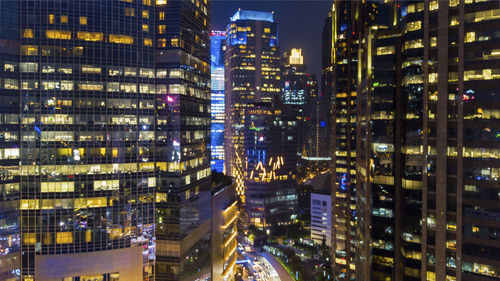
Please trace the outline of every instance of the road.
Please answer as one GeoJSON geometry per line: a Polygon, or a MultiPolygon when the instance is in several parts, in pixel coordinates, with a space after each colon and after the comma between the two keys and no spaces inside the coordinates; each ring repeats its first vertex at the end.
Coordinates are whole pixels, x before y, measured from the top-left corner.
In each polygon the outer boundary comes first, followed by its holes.
{"type": "Polygon", "coordinates": [[[276,271],[278,273],[280,281],[293,281],[293,279],[290,275],[286,270],[276,258],[270,254],[265,252],[263,252],[259,254],[266,259],[272,266],[276,271]]]}

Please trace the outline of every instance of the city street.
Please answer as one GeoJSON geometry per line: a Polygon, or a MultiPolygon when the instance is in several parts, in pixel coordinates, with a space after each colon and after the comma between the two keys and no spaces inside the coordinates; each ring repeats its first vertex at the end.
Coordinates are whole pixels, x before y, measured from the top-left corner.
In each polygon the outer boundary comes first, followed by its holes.
{"type": "Polygon", "coordinates": [[[248,261],[246,265],[250,272],[253,276],[253,280],[262,281],[293,281],[293,279],[288,273],[284,267],[271,255],[265,252],[259,252],[252,250],[248,251],[244,251],[240,250],[242,254],[248,261]]]}

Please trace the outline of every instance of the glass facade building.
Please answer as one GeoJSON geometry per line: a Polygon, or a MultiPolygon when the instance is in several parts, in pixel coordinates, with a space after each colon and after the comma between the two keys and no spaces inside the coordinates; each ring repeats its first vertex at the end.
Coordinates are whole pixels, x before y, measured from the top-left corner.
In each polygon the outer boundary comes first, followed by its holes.
{"type": "Polygon", "coordinates": [[[297,151],[297,120],[291,109],[283,106],[279,101],[281,84],[277,24],[272,13],[254,11],[238,10],[231,19],[227,29],[227,47],[225,57],[225,94],[226,115],[225,138],[226,153],[225,158],[226,172],[234,177],[237,191],[245,205],[245,209],[251,223],[259,227],[267,227],[279,223],[288,223],[296,210],[297,204],[296,175],[297,151]]]}
{"type": "Polygon", "coordinates": [[[218,172],[224,172],[224,124],[225,120],[224,87],[224,58],[226,37],[226,33],[223,31],[212,31],[211,36],[211,117],[211,167],[218,172]]]}
{"type": "Polygon", "coordinates": [[[210,198],[210,122],[209,7],[207,1],[133,1],[129,0],[91,1],[22,1],[0,1],[2,28],[0,43],[2,110],[0,121],[1,152],[0,253],[1,265],[0,280],[181,280],[210,274],[209,238],[210,198]]]}
{"type": "Polygon", "coordinates": [[[250,171],[245,168],[246,162],[244,143],[244,118],[245,108],[255,103],[271,103],[280,94],[280,56],[278,42],[277,24],[272,13],[255,11],[239,10],[233,16],[227,28],[227,45],[225,57],[225,111],[226,115],[225,132],[225,159],[226,173],[235,178],[237,193],[244,199],[245,186],[244,182],[250,171]]]}
{"type": "Polygon", "coordinates": [[[210,24],[209,20],[210,8],[208,1],[170,1],[156,0],[155,15],[156,51],[155,55],[156,79],[156,128],[155,151],[158,188],[156,192],[155,216],[156,230],[156,264],[155,280],[190,280],[204,277],[210,273],[210,171],[210,24]]]}
{"type": "Polygon", "coordinates": [[[275,103],[273,104],[257,104],[245,107],[245,116],[244,144],[247,174],[244,182],[245,186],[245,210],[252,224],[258,227],[269,227],[276,224],[289,223],[296,216],[298,200],[296,181],[297,159],[297,120],[294,113],[288,108],[275,103]]]}

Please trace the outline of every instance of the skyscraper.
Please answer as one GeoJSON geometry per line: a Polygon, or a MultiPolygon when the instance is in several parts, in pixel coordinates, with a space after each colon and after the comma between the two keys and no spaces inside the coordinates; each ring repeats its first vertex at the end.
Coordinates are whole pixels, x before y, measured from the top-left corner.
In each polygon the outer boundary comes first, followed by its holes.
{"type": "Polygon", "coordinates": [[[149,4],[112,1],[23,1],[2,1],[2,12],[8,13],[1,19],[10,21],[2,34],[3,71],[2,96],[7,97],[1,106],[10,105],[2,120],[3,149],[2,180],[2,237],[1,242],[3,280],[64,280],[94,276],[115,280],[138,280],[153,266],[149,262],[148,247],[153,244],[154,226],[153,200],[156,183],[153,154],[155,93],[154,88],[154,49],[152,45],[152,36],[146,31],[154,28],[152,20],[142,15],[153,14],[154,8],[149,4]]]}
{"type": "Polygon", "coordinates": [[[0,251],[2,280],[86,280],[90,278],[109,280],[180,280],[210,274],[210,160],[209,145],[210,103],[209,80],[209,9],[207,1],[105,1],[22,1],[0,1],[2,28],[0,49],[2,69],[1,164],[0,251]]]}
{"type": "Polygon", "coordinates": [[[155,13],[156,35],[156,106],[157,111],[155,149],[157,177],[156,208],[156,280],[183,280],[201,278],[210,272],[210,200],[211,196],[210,185],[210,62],[210,26],[209,21],[210,7],[207,1],[175,1],[157,0],[155,13]]]}
{"type": "Polygon", "coordinates": [[[224,172],[224,129],[225,115],[224,106],[224,56],[226,45],[226,31],[212,31],[211,34],[211,117],[211,156],[212,158],[211,163],[212,169],[220,172],[224,172]]]}
{"type": "Polygon", "coordinates": [[[226,101],[226,119],[225,136],[226,150],[225,159],[226,171],[235,178],[237,191],[245,205],[245,209],[251,223],[259,227],[268,227],[274,224],[289,222],[295,213],[297,205],[296,174],[297,152],[297,120],[292,111],[279,102],[280,86],[280,59],[277,34],[277,26],[272,13],[253,11],[239,10],[232,17],[227,29],[226,70],[226,101]]]}
{"type": "Polygon", "coordinates": [[[245,167],[246,159],[244,148],[244,111],[246,106],[251,106],[255,103],[270,103],[280,94],[280,56],[278,42],[277,24],[272,13],[255,11],[239,10],[232,16],[227,29],[227,39],[225,79],[226,83],[225,92],[226,115],[225,138],[226,149],[225,154],[225,162],[227,174],[235,177],[237,193],[244,199],[245,188],[244,183],[245,178],[249,174],[245,167]]]}
{"type": "Polygon", "coordinates": [[[248,173],[244,181],[245,187],[245,209],[251,223],[258,227],[269,227],[277,224],[288,223],[295,218],[298,204],[298,198],[296,182],[297,156],[297,122],[295,113],[277,101],[270,104],[265,103],[248,106],[244,109],[244,147],[246,163],[245,169],[248,173]]]}
{"type": "Polygon", "coordinates": [[[323,32],[322,90],[326,96],[331,98],[331,133],[330,144],[331,148],[332,210],[332,258],[334,278],[338,280],[354,280],[355,276],[356,246],[355,242],[356,214],[356,168],[355,164],[356,154],[356,99],[357,49],[358,41],[356,37],[357,27],[352,24],[355,20],[359,3],[355,1],[336,1],[333,5],[325,24],[323,32]]]}
{"type": "MultiPolygon", "coordinates": [[[[500,4],[495,1],[422,1],[384,3],[373,1],[353,5],[356,17],[345,25],[346,30],[352,27],[358,46],[355,50],[356,72],[356,151],[355,260],[333,260],[336,277],[344,281],[343,265],[355,270],[355,280],[498,280],[498,231],[494,223],[499,197],[492,187],[498,187],[497,138],[491,122],[497,119],[499,94],[494,85],[500,77],[495,69],[497,59],[499,15],[500,4]]],[[[341,37],[333,30],[337,37],[331,42],[332,46],[342,47],[341,37]]],[[[338,14],[344,14],[341,0],[334,6],[338,14]]],[[[337,241],[341,238],[338,231],[331,237],[337,241]]],[[[334,95],[340,95],[334,88],[334,95]]]]}

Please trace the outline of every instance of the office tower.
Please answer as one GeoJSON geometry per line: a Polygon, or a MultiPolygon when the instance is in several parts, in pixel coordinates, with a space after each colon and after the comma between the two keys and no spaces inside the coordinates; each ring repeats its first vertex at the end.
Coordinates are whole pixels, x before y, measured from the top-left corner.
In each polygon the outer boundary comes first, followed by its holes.
{"type": "MultiPolygon", "coordinates": [[[[497,138],[493,124],[497,118],[499,94],[494,85],[500,78],[495,67],[498,45],[499,3],[495,1],[415,1],[398,3],[367,2],[357,6],[359,18],[350,25],[366,27],[355,31],[358,42],[357,57],[357,116],[356,247],[355,280],[498,280],[498,233],[494,218],[498,215],[498,188],[497,138]]],[[[335,260],[333,265],[340,268],[335,260]]]]}
{"type": "Polygon", "coordinates": [[[299,154],[300,158],[299,163],[299,180],[305,180],[328,170],[329,168],[329,162],[331,159],[329,151],[329,145],[330,131],[329,127],[330,121],[330,104],[329,99],[321,93],[318,93],[318,82],[315,74],[311,74],[307,83],[307,90],[306,103],[304,106],[304,117],[300,125],[304,132],[300,134],[300,139],[299,154]]]}
{"type": "Polygon", "coordinates": [[[245,166],[247,162],[245,153],[244,142],[245,121],[244,117],[245,107],[250,106],[255,103],[271,103],[280,92],[280,56],[278,44],[277,24],[272,13],[243,10],[239,10],[231,18],[227,30],[227,45],[225,57],[225,109],[226,113],[225,134],[225,159],[226,173],[235,178],[237,194],[241,196],[243,203],[245,189],[244,182],[249,173],[245,166]]]}
{"type": "Polygon", "coordinates": [[[355,1],[335,1],[325,23],[323,33],[322,82],[323,93],[331,98],[331,131],[330,144],[331,148],[332,210],[332,267],[335,280],[354,280],[355,276],[356,248],[355,232],[356,224],[356,168],[355,164],[356,156],[356,105],[357,49],[358,43],[356,26],[352,24],[355,20],[359,3],[355,1]]]}
{"type": "Polygon", "coordinates": [[[297,122],[294,112],[278,102],[274,103],[267,103],[247,105],[244,110],[244,120],[243,141],[246,164],[245,168],[248,174],[244,181],[245,187],[245,210],[251,224],[261,228],[265,228],[280,224],[287,224],[296,218],[298,199],[296,181],[297,145],[297,122]]]}
{"type": "Polygon", "coordinates": [[[224,280],[229,281],[234,280],[234,267],[236,263],[237,255],[236,249],[237,247],[237,220],[238,216],[237,197],[235,188],[231,178],[226,176],[219,172],[215,172],[212,177],[212,193],[211,208],[212,212],[211,235],[211,257],[212,263],[211,280],[218,281],[224,280]]]}
{"type": "Polygon", "coordinates": [[[154,225],[153,201],[155,184],[153,143],[154,137],[154,52],[151,34],[146,31],[154,28],[151,20],[141,15],[153,14],[153,6],[140,2],[106,1],[23,1],[1,1],[2,20],[8,22],[2,24],[2,108],[2,189],[1,224],[2,280],[73,280],[94,277],[109,280],[142,280],[143,272],[150,270],[148,248],[153,245],[154,225]]]}
{"type": "Polygon", "coordinates": [[[211,34],[211,117],[211,165],[212,169],[220,172],[224,172],[224,124],[225,120],[224,101],[224,56],[226,45],[226,31],[212,31],[211,34]]]}
{"type": "MultiPolygon", "coordinates": [[[[415,215],[414,204],[406,204],[404,208],[400,208],[402,192],[408,199],[415,191],[401,191],[401,145],[395,141],[401,139],[401,106],[397,107],[401,100],[401,33],[400,14],[395,3],[372,3],[359,6],[362,16],[359,20],[363,28],[358,31],[358,44],[357,105],[357,127],[356,138],[357,142],[356,175],[356,280],[401,280],[403,268],[408,278],[413,276],[419,265],[402,259],[402,255],[414,255],[416,247],[401,242],[401,223],[404,216],[404,224],[419,223],[415,215]],[[403,263],[400,267],[398,260],[403,263]]],[[[404,225],[402,229],[410,229],[404,225]]]]}
{"type": "Polygon", "coordinates": [[[157,0],[155,13],[156,35],[156,107],[157,111],[155,151],[157,175],[156,212],[156,265],[155,280],[192,280],[210,275],[210,201],[211,197],[210,184],[210,54],[210,26],[209,22],[210,8],[207,1],[171,1],[157,0]]]}
{"type": "Polygon", "coordinates": [[[304,58],[302,53],[302,49],[293,48],[291,50],[283,52],[281,73],[282,89],[280,96],[282,103],[292,105],[295,110],[299,113],[303,111],[302,105],[306,104],[307,84],[309,74],[306,73],[306,66],[304,63],[304,58]]]}
{"type": "Polygon", "coordinates": [[[406,21],[406,35],[402,43],[403,47],[404,89],[408,94],[406,118],[419,120],[411,132],[405,131],[405,155],[420,155],[419,162],[405,163],[404,177],[412,176],[411,187],[420,187],[422,198],[421,215],[423,223],[420,237],[422,262],[420,276],[429,280],[479,280],[500,278],[498,259],[499,248],[498,239],[498,224],[493,223],[499,214],[497,206],[499,201],[498,130],[493,129],[498,125],[499,100],[498,83],[500,76],[497,68],[499,43],[500,5],[497,1],[429,1],[408,2],[406,21]],[[420,134],[421,143],[409,143],[411,134],[420,134]]]}
{"type": "Polygon", "coordinates": [[[207,2],[168,1],[43,1],[1,1],[2,25],[0,52],[2,66],[1,169],[0,255],[2,267],[0,280],[178,280],[210,275],[210,188],[209,117],[209,11],[207,2]],[[188,20],[180,21],[180,16],[192,15],[188,20]]]}

